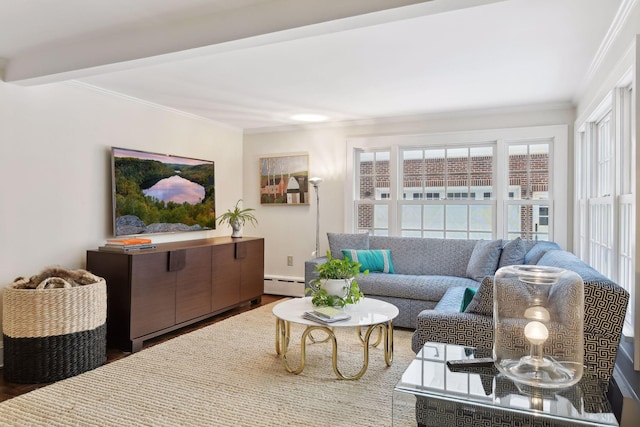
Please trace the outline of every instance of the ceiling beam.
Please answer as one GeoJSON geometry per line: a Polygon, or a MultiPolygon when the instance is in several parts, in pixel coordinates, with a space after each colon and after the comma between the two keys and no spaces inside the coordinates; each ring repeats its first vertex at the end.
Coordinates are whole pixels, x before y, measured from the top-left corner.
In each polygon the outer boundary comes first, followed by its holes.
{"type": "Polygon", "coordinates": [[[421,16],[477,6],[504,0],[333,0],[329,3],[325,0],[274,0],[254,4],[245,8],[229,10],[219,13],[151,25],[146,23],[108,36],[86,36],[74,41],[45,46],[4,61],[4,70],[0,69],[0,76],[4,81],[22,85],[34,85],[74,79],[111,72],[239,49],[341,31],[421,16]]]}

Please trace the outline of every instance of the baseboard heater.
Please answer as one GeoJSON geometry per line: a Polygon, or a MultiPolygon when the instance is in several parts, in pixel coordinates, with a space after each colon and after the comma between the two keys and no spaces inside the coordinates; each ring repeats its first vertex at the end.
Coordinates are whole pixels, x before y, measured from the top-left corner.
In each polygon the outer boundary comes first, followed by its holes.
{"type": "Polygon", "coordinates": [[[298,277],[268,275],[264,277],[264,290],[265,294],[289,296],[299,297],[304,296],[304,291],[305,287],[304,278],[298,277]]]}

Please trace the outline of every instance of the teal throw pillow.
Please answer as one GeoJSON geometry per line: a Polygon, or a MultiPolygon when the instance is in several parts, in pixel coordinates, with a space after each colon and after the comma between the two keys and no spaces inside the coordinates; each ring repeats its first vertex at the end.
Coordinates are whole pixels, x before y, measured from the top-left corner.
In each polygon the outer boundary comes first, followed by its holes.
{"type": "Polygon", "coordinates": [[[460,309],[460,312],[464,312],[473,299],[473,298],[476,294],[477,290],[477,288],[467,287],[464,292],[460,309]]]}
{"type": "Polygon", "coordinates": [[[394,271],[391,259],[391,250],[366,250],[346,249],[342,249],[342,253],[344,257],[361,264],[360,271],[363,272],[368,269],[371,272],[380,272],[393,274],[394,271]]]}

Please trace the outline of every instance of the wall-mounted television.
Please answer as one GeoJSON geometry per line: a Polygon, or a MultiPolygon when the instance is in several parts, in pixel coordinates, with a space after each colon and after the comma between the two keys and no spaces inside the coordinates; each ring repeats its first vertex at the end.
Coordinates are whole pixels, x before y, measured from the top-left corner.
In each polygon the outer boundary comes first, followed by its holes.
{"type": "Polygon", "coordinates": [[[215,186],[213,161],[113,147],[111,151],[112,169],[113,217],[114,236],[124,236],[215,229],[215,186]]]}

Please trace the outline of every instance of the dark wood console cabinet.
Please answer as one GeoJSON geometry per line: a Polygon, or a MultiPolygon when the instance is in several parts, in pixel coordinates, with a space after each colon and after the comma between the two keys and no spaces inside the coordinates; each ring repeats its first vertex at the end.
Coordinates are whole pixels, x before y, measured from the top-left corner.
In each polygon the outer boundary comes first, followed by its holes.
{"type": "Polygon", "coordinates": [[[264,291],[264,240],[260,238],[239,238],[221,237],[208,239],[158,244],[156,249],[129,253],[95,250],[87,250],[87,270],[106,279],[107,286],[107,334],[109,345],[133,352],[140,350],[144,341],[209,317],[248,302],[259,303],[264,291]]]}

